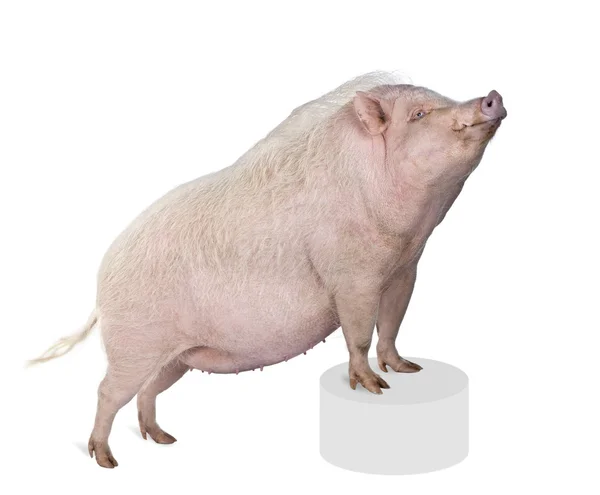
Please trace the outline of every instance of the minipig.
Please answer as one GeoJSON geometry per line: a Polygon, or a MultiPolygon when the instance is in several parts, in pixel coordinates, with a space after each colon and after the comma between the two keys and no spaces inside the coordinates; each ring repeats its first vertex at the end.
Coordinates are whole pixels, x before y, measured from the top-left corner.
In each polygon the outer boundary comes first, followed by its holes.
{"type": "Polygon", "coordinates": [[[487,146],[507,114],[498,91],[460,103],[424,87],[404,83],[391,73],[373,72],[358,77],[298,108],[232,165],[176,187],[143,211],[111,244],[98,269],[96,306],[81,332],[62,339],[32,363],[43,362],[65,354],[99,323],[108,363],[106,374],[99,386],[96,418],[87,448],[99,465],[110,469],[118,465],[107,442],[116,413],[136,395],[140,433],[163,445],[177,441],[156,423],[156,397],[194,368],[207,373],[236,373],[263,368],[305,353],[341,326],[349,354],[349,385],[380,394],[390,386],[369,366],[368,355],[375,327],[378,335],[376,350],[379,369],[405,373],[418,372],[422,366],[400,357],[395,342],[414,287],[418,264],[431,231],[441,222],[480,160],[487,146]]]}

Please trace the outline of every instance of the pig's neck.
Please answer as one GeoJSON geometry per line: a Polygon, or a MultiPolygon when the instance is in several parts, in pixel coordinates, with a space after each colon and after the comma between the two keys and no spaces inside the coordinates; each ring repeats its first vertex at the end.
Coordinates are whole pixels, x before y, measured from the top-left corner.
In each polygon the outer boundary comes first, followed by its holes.
{"type": "MultiPolygon", "coordinates": [[[[350,206],[340,215],[347,216],[352,223],[363,223],[364,230],[374,232],[382,242],[374,244],[373,249],[378,249],[377,245],[387,252],[391,248],[395,258],[399,253],[410,258],[418,254],[434,228],[441,220],[460,192],[466,176],[453,177],[429,176],[410,164],[403,164],[399,157],[387,156],[387,148],[383,137],[365,137],[364,133],[354,129],[345,136],[347,146],[339,146],[340,154],[345,158],[337,163],[333,161],[333,167],[328,167],[330,184],[350,206]],[[340,175],[344,175],[345,181],[339,181],[340,175]],[[357,142],[362,144],[356,147],[357,142]]],[[[396,263],[402,264],[402,260],[392,260],[396,263]]]]}
{"type": "Polygon", "coordinates": [[[411,167],[388,166],[379,167],[380,173],[376,174],[372,179],[378,183],[375,187],[367,187],[371,192],[373,204],[380,207],[373,213],[378,216],[382,232],[386,233],[390,239],[405,247],[408,239],[417,248],[421,248],[433,230],[441,221],[463,187],[466,177],[428,177],[411,167]]]}

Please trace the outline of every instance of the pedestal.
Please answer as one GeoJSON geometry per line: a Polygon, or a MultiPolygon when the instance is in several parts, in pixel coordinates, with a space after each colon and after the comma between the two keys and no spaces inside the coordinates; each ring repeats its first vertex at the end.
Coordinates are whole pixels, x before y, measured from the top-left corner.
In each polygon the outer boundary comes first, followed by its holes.
{"type": "Polygon", "coordinates": [[[420,372],[412,373],[380,372],[376,358],[371,358],[370,363],[373,370],[384,378],[391,388],[383,390],[383,395],[371,394],[359,384],[354,391],[349,386],[348,363],[339,364],[323,373],[320,382],[320,451],[323,458],[331,464],[353,471],[376,474],[414,474],[439,470],[461,462],[468,454],[468,377],[463,371],[446,363],[420,358],[406,358],[424,367],[420,372]]]}

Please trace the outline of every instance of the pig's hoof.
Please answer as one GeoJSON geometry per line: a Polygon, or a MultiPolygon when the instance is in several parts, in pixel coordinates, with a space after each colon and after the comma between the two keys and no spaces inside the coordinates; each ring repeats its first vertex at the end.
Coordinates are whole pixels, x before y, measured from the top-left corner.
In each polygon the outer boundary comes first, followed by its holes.
{"type": "Polygon", "coordinates": [[[157,425],[149,427],[140,423],[140,430],[143,438],[147,440],[147,433],[157,444],[171,444],[177,441],[176,438],[169,434],[163,430],[157,425]]]}
{"type": "Polygon", "coordinates": [[[359,373],[351,370],[350,375],[350,386],[354,391],[358,382],[366,389],[375,394],[382,394],[381,388],[388,389],[391,387],[378,375],[369,369],[368,371],[359,373]]]}
{"type": "Polygon", "coordinates": [[[386,359],[382,357],[378,357],[378,362],[379,366],[382,371],[387,372],[386,364],[392,369],[397,372],[408,373],[413,373],[422,370],[421,366],[417,364],[407,360],[399,356],[386,359]]]}
{"type": "Polygon", "coordinates": [[[171,444],[177,441],[176,438],[159,428],[158,427],[158,431],[150,431],[148,432],[155,442],[159,444],[171,444]]]}
{"type": "Polygon", "coordinates": [[[95,455],[97,463],[102,467],[109,468],[111,469],[119,465],[116,460],[113,456],[109,447],[107,443],[98,442],[90,438],[88,445],[88,451],[91,457],[95,455]]]}

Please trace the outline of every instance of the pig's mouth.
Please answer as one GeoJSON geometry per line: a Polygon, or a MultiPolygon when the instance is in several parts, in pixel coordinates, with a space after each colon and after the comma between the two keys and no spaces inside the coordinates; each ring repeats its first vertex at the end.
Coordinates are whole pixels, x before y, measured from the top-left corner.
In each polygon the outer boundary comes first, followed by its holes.
{"type": "Polygon", "coordinates": [[[471,127],[480,126],[486,125],[492,127],[499,126],[501,123],[502,119],[503,118],[499,117],[497,118],[491,119],[471,125],[471,127]]]}
{"type": "Polygon", "coordinates": [[[487,143],[495,134],[501,123],[502,118],[495,118],[471,124],[462,124],[461,129],[455,129],[457,138],[458,138],[464,141],[481,143],[482,144],[487,143]]]}
{"type": "Polygon", "coordinates": [[[482,128],[483,129],[487,128],[491,130],[495,130],[501,125],[502,118],[498,117],[500,118],[496,118],[470,124],[462,123],[459,128],[452,129],[457,132],[461,132],[470,129],[482,128]]]}
{"type": "Polygon", "coordinates": [[[491,119],[480,122],[478,122],[471,124],[463,124],[463,126],[460,130],[464,129],[465,128],[472,128],[480,126],[487,126],[491,127],[498,126],[501,124],[502,118],[498,117],[498,118],[491,119]]]}

